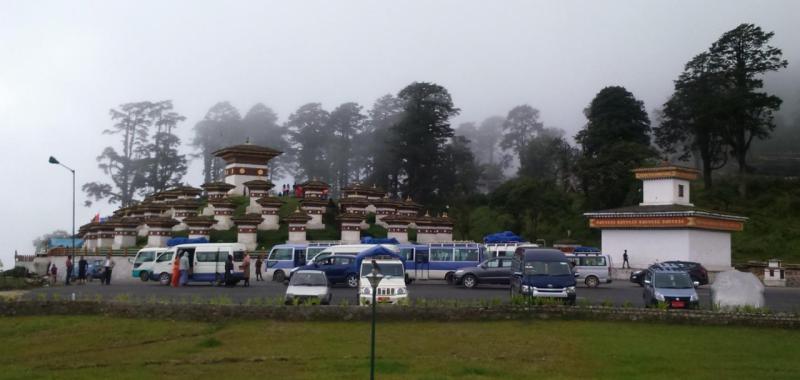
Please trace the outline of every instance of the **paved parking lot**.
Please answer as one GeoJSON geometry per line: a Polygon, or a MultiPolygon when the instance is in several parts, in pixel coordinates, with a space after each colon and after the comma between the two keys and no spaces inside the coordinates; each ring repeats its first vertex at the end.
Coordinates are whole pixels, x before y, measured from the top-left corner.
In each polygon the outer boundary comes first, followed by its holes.
{"type": "MultiPolygon", "coordinates": [[[[251,286],[246,288],[240,285],[232,288],[216,287],[205,284],[195,284],[179,288],[166,287],[153,282],[121,282],[104,287],[96,281],[86,285],[59,286],[34,290],[23,296],[28,299],[56,298],[69,299],[73,294],[79,299],[127,300],[145,302],[155,300],[166,300],[193,302],[206,301],[220,296],[228,298],[235,303],[243,303],[250,299],[283,297],[285,290],[285,285],[273,282],[261,282],[251,281],[251,286]]],[[[417,282],[408,286],[411,299],[484,300],[496,299],[505,302],[510,298],[507,286],[484,286],[474,289],[452,286],[438,280],[424,283],[417,282]]],[[[578,301],[599,304],[607,302],[622,306],[626,301],[635,306],[642,306],[642,288],[629,282],[617,281],[594,289],[578,286],[578,301]]],[[[767,307],[775,311],[789,311],[800,312],[800,288],[768,288],[765,295],[767,307]]],[[[356,302],[356,290],[337,285],[333,290],[333,304],[352,303],[356,302]]],[[[698,291],[702,306],[707,309],[710,305],[709,286],[703,286],[698,291]]]]}

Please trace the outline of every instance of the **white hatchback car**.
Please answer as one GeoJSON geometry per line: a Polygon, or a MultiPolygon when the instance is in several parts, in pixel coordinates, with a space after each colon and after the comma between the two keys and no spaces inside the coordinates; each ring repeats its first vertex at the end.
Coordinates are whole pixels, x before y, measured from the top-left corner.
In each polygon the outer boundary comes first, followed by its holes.
{"type": "Polygon", "coordinates": [[[329,283],[324,272],[315,270],[298,270],[292,275],[287,288],[285,296],[285,304],[289,304],[312,302],[318,302],[324,305],[330,304],[332,297],[332,293],[330,292],[329,283]]]}

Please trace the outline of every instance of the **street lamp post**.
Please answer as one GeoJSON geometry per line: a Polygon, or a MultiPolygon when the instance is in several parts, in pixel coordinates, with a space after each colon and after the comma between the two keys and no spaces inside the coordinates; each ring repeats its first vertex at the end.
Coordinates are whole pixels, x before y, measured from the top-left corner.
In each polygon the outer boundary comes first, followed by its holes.
{"type": "Polygon", "coordinates": [[[374,380],[375,366],[375,352],[376,318],[376,298],[377,288],[380,282],[384,277],[381,272],[374,259],[372,262],[372,270],[370,274],[366,276],[372,288],[372,300],[371,304],[372,308],[371,337],[371,351],[370,374],[370,380],[374,380]]]}
{"type": "Polygon", "coordinates": [[[61,166],[69,170],[72,174],[72,222],[71,245],[71,254],[72,260],[74,260],[75,244],[75,201],[76,197],[75,192],[75,170],[61,163],[54,157],[50,155],[49,160],[49,164],[56,164],[61,166]]]}

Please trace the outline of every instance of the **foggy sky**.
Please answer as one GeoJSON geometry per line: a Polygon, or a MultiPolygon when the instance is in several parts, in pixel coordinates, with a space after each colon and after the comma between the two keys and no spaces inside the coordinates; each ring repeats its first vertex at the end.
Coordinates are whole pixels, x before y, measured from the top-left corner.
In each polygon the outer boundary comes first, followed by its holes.
{"type": "MultiPolygon", "coordinates": [[[[709,47],[722,33],[748,21],[777,34],[771,43],[781,48],[791,67],[779,76],[786,77],[800,72],[800,29],[795,20],[800,11],[799,1],[427,1],[286,1],[282,2],[118,1],[0,1],[0,171],[4,178],[0,196],[3,202],[0,257],[7,267],[13,264],[12,251],[32,252],[31,239],[58,228],[70,230],[70,172],[47,163],[49,154],[77,169],[78,185],[103,178],[94,159],[106,145],[116,144],[116,137],[100,135],[102,130],[111,126],[108,110],[124,102],[173,99],[176,111],[189,118],[177,128],[187,154],[193,125],[218,101],[228,100],[243,113],[258,101],[276,110],[282,122],[303,103],[318,101],[329,111],[344,102],[356,101],[368,109],[378,96],[397,92],[412,81],[429,81],[445,86],[462,112],[453,124],[506,114],[514,105],[527,103],[539,109],[545,126],[563,128],[570,137],[586,123],[581,111],[604,85],[624,85],[652,111],[664,103],[686,61],[709,47]]],[[[115,207],[99,204],[86,209],[79,190],[77,226],[85,223],[97,212],[107,216],[115,207]]],[[[194,187],[202,183],[201,163],[194,160],[186,178],[194,187]]]]}

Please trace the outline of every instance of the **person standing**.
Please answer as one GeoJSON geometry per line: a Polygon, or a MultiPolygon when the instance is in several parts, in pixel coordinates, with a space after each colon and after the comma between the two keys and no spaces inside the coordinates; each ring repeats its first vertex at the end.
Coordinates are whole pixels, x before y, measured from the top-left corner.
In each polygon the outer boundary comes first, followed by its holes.
{"type": "Polygon", "coordinates": [[[51,286],[55,286],[56,285],[57,277],[57,267],[55,263],[51,263],[48,268],[48,272],[50,276],[50,280],[51,286]]]}
{"type": "Polygon", "coordinates": [[[624,250],[623,257],[623,261],[622,268],[625,269],[627,264],[627,268],[630,269],[629,259],[628,255],[627,250],[624,250]]]}
{"type": "Polygon", "coordinates": [[[232,286],[234,284],[233,273],[234,268],[233,259],[231,255],[228,255],[226,259],[225,266],[225,273],[224,278],[226,287],[232,286]]]}
{"type": "Polygon", "coordinates": [[[107,255],[103,265],[104,269],[104,277],[103,282],[104,280],[105,285],[110,285],[111,278],[113,269],[115,265],[115,263],[112,258],[110,253],[107,255]]]}
{"type": "Polygon", "coordinates": [[[67,285],[68,286],[72,284],[70,282],[74,267],[73,266],[73,262],[71,256],[67,256],[66,263],[66,265],[65,285],[67,285]]]}
{"type": "Polygon", "coordinates": [[[78,283],[81,284],[85,284],[86,280],[86,275],[88,264],[84,256],[81,256],[81,257],[78,263],[78,283]]]}
{"type": "Polygon", "coordinates": [[[263,255],[259,255],[255,263],[256,281],[263,281],[262,273],[261,272],[261,268],[263,264],[263,255]]]}
{"type": "Polygon", "coordinates": [[[181,253],[180,260],[180,286],[184,286],[188,283],[189,261],[188,256],[185,251],[181,253]]]}
{"type": "Polygon", "coordinates": [[[175,253],[172,263],[170,282],[172,287],[180,287],[180,255],[177,253],[175,253]]]}
{"type": "Polygon", "coordinates": [[[249,284],[250,272],[251,260],[250,256],[247,252],[243,260],[243,263],[240,268],[242,269],[244,278],[244,286],[247,287],[251,284],[249,284]]]}

